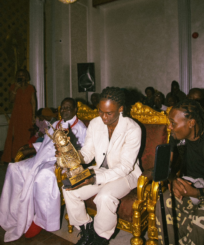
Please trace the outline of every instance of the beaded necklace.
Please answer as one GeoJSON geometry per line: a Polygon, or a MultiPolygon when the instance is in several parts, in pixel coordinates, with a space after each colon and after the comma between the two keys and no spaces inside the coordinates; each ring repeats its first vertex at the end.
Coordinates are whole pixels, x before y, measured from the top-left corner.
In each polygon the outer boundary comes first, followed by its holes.
{"type": "MultiPolygon", "coordinates": [[[[69,127],[72,128],[78,123],[78,119],[76,116],[76,119],[72,125],[69,127]]],[[[62,121],[62,119],[57,123],[56,128],[57,129],[58,129],[60,124],[62,121]]],[[[66,131],[68,131],[68,127],[67,129],[63,129],[66,131]]]]}

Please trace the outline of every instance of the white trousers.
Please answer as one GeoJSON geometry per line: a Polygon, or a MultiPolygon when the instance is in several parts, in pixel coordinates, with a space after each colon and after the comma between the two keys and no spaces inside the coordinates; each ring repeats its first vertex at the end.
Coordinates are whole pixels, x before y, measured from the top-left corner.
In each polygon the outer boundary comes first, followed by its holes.
{"type": "Polygon", "coordinates": [[[99,236],[104,238],[109,239],[114,232],[115,228],[117,224],[117,217],[116,213],[119,202],[118,198],[120,199],[128,194],[131,190],[129,184],[125,178],[120,178],[120,179],[101,185],[88,185],[75,190],[67,191],[63,188],[63,193],[66,204],[67,211],[70,223],[70,224],[75,226],[78,230],[80,225],[85,225],[93,220],[87,213],[85,206],[84,201],[97,194],[98,195],[94,198],[94,202],[97,208],[97,213],[94,219],[94,228],[96,232],[99,236]]]}
{"type": "Polygon", "coordinates": [[[60,230],[60,194],[59,189],[54,171],[54,164],[56,160],[42,163],[34,172],[35,163],[34,158],[30,158],[16,163],[10,163],[8,167],[2,192],[0,200],[0,226],[6,231],[4,241],[8,242],[19,239],[28,229],[33,221],[39,226],[48,231],[60,230]]]}

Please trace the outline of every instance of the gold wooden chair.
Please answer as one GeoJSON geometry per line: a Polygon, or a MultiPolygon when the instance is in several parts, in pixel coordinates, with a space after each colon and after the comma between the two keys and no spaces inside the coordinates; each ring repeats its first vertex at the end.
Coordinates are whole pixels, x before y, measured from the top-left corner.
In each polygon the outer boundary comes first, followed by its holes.
{"type": "MultiPolygon", "coordinates": [[[[158,183],[153,181],[152,184],[149,184],[152,179],[148,172],[149,168],[151,173],[151,171],[154,165],[148,166],[146,171],[139,177],[138,186],[139,187],[140,182],[142,182],[141,189],[142,189],[141,196],[143,197],[139,198],[143,201],[136,200],[133,206],[134,216],[138,217],[140,212],[141,217],[145,217],[138,222],[141,224],[140,234],[147,227],[142,224],[145,220],[148,224],[148,241],[145,243],[149,245],[152,244],[157,244],[158,234],[156,226],[156,218],[155,211],[156,203],[158,199],[158,183]]],[[[131,116],[141,122],[145,125],[165,125],[166,134],[167,138],[161,143],[169,143],[170,131],[168,128],[169,123],[168,116],[169,112],[171,108],[168,108],[166,112],[159,112],[155,111],[151,108],[140,103],[136,103],[131,109],[131,116]]],[[[139,244],[144,244],[141,240],[139,244]]],[[[155,154],[155,150],[154,148],[153,154],[155,154]]],[[[144,156],[147,153],[143,152],[144,156]]],[[[162,188],[165,190],[165,187],[162,188]]],[[[153,162],[154,164],[154,157],[153,162]]]]}
{"type": "MultiPolygon", "coordinates": [[[[147,183],[152,179],[148,177],[148,172],[150,173],[152,172],[147,170],[153,167],[154,159],[152,159],[151,164],[147,166],[145,170],[143,175],[139,177],[138,182],[137,189],[135,193],[135,200],[132,205],[133,214],[131,222],[124,219],[118,218],[117,228],[124,230],[133,234],[133,238],[131,240],[131,245],[136,245],[143,244],[143,240],[141,237],[141,233],[148,227],[152,229],[152,223],[156,220],[154,219],[151,221],[153,222],[148,224],[148,216],[154,213],[149,212],[150,208],[150,196],[152,196],[151,192],[151,185],[147,183]]],[[[169,132],[167,128],[168,122],[167,115],[163,112],[158,112],[146,106],[141,103],[136,103],[133,107],[132,105],[131,114],[132,118],[135,119],[144,125],[149,133],[151,134],[151,130],[155,128],[161,128],[160,136],[159,142],[155,142],[153,149],[153,156],[155,153],[156,145],[163,143],[167,143],[169,136],[169,132]],[[163,133],[165,136],[162,140],[163,133]],[[151,127],[148,129],[149,125],[151,127]]],[[[92,111],[90,108],[78,102],[78,116],[82,121],[86,121],[93,119],[96,115],[97,110],[92,111]]],[[[87,208],[87,212],[92,216],[96,215],[96,210],[91,203],[93,198],[86,202],[87,208]]],[[[66,216],[68,223],[68,231],[72,233],[72,226],[69,225],[68,216],[66,216]]],[[[147,154],[145,150],[143,154],[147,154]]],[[[148,162],[148,156],[147,159],[148,162]]]]}

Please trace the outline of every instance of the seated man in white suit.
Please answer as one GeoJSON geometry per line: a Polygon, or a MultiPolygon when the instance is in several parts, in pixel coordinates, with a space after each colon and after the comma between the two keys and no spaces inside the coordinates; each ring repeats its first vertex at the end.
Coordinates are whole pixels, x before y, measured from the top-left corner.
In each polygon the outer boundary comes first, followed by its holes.
{"type": "Polygon", "coordinates": [[[78,245],[98,244],[103,245],[108,244],[108,241],[114,232],[117,222],[117,217],[116,212],[120,199],[125,196],[133,189],[137,186],[137,182],[138,178],[141,174],[137,158],[141,143],[141,128],[135,121],[123,115],[125,104],[125,96],[123,92],[120,88],[108,87],[102,91],[100,96],[99,109],[99,116],[91,121],[88,127],[85,143],[80,152],[81,158],[84,163],[90,163],[95,157],[96,166],[92,167],[95,172],[95,176],[87,180],[74,189],[63,189],[63,192],[69,218],[70,224],[75,226],[81,229],[81,237],[77,244],[78,245]],[[83,201],[95,195],[94,201],[97,207],[97,214],[94,219],[94,224],[92,218],[88,215],[83,201]]]}
{"type": "MultiPolygon", "coordinates": [[[[16,240],[24,233],[28,237],[35,236],[42,228],[48,231],[54,231],[60,229],[60,194],[55,174],[54,172],[56,159],[55,154],[55,148],[51,139],[46,135],[42,143],[35,143],[29,152],[37,153],[34,157],[15,163],[10,163],[8,167],[2,192],[0,202],[0,226],[6,231],[4,239],[5,242],[16,240]]],[[[60,123],[64,129],[71,129],[72,133],[71,139],[77,149],[83,146],[86,133],[86,127],[76,116],[77,109],[75,100],[71,98],[65,98],[61,104],[61,114],[62,120],[58,121],[53,124],[53,128],[58,128],[60,123]]],[[[53,135],[53,129],[49,128],[49,134],[53,135]]],[[[25,149],[24,153],[28,152],[29,150],[25,149]]]]}

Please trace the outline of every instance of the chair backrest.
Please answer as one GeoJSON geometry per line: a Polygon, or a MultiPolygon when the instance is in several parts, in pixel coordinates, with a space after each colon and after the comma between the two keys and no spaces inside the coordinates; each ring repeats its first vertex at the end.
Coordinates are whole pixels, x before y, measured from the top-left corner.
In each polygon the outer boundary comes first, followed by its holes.
{"type": "Polygon", "coordinates": [[[130,113],[132,118],[137,120],[140,125],[142,129],[142,139],[141,150],[139,156],[139,157],[141,161],[141,166],[143,170],[146,170],[154,167],[155,154],[156,146],[160,144],[168,143],[169,141],[170,131],[168,128],[169,121],[168,118],[168,114],[171,108],[168,108],[166,112],[158,112],[149,107],[138,102],[134,105],[133,105],[131,109],[131,113],[130,113]]]}

